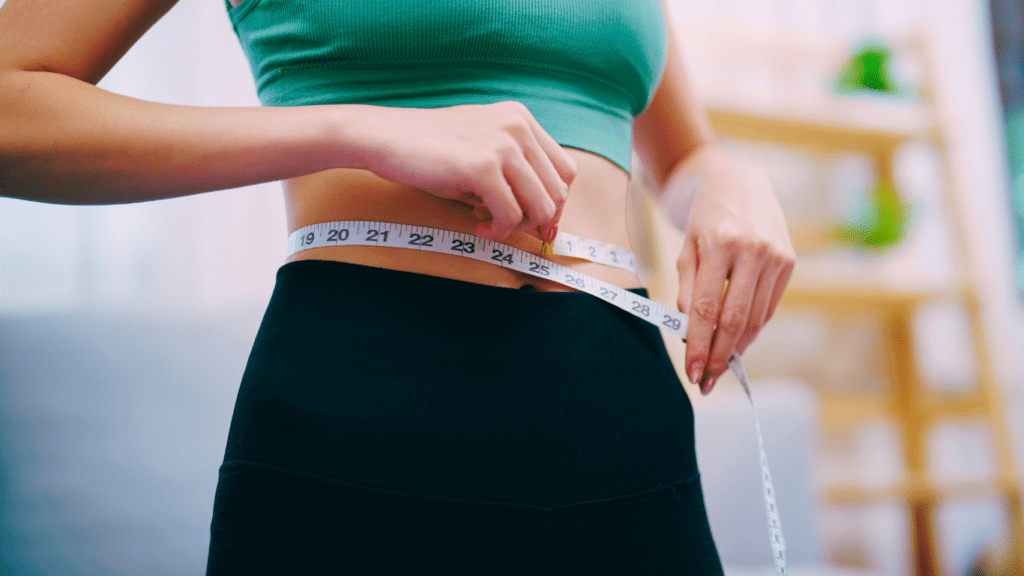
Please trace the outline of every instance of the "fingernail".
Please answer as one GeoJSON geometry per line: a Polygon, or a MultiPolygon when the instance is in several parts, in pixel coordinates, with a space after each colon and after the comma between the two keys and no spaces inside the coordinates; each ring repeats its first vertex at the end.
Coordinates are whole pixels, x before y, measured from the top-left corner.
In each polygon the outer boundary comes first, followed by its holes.
{"type": "Polygon", "coordinates": [[[703,364],[698,361],[691,364],[690,375],[690,380],[692,384],[699,384],[703,373],[703,364]]]}
{"type": "Polygon", "coordinates": [[[540,226],[543,241],[548,244],[553,244],[557,235],[558,228],[557,225],[552,225],[546,224],[540,226]]]}
{"type": "Polygon", "coordinates": [[[702,395],[706,396],[710,393],[716,382],[717,378],[718,377],[714,377],[709,379],[705,386],[701,388],[702,395]]]}

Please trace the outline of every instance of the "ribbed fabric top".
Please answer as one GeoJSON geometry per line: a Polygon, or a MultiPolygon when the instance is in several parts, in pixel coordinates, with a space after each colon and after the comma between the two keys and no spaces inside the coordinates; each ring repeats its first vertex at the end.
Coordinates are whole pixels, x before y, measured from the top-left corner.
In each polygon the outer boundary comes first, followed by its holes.
{"type": "Polygon", "coordinates": [[[249,60],[261,102],[267,106],[356,103],[388,106],[427,108],[516,100],[526,105],[541,126],[560,144],[597,153],[629,171],[633,117],[644,110],[661,76],[665,57],[665,23],[659,0],[390,0],[303,0],[244,0],[238,7],[227,6],[235,31],[249,60]]]}

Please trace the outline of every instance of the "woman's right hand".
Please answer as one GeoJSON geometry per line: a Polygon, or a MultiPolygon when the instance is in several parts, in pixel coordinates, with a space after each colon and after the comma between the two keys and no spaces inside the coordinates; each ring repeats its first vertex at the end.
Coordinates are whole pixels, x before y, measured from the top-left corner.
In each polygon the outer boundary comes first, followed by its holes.
{"type": "Polygon", "coordinates": [[[367,106],[360,133],[366,139],[362,167],[387,180],[416,187],[438,197],[459,201],[474,207],[473,213],[481,222],[474,233],[481,238],[499,240],[521,230],[549,242],[542,230],[551,233],[557,224],[577,169],[576,161],[544,131],[523,104],[512,101],[491,104],[467,105],[431,109],[367,106]]]}

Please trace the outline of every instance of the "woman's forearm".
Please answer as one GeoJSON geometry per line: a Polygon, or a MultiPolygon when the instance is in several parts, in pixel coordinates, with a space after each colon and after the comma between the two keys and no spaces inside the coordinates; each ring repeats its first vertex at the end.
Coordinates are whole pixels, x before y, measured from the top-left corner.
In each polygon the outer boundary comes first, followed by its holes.
{"type": "Polygon", "coordinates": [[[361,106],[321,106],[282,108],[212,108],[158,104],[114,94],[72,77],[44,71],[9,70],[0,72],[0,196],[60,204],[119,204],[176,197],[299,176],[335,167],[360,167],[364,157],[352,125],[361,106]]]}

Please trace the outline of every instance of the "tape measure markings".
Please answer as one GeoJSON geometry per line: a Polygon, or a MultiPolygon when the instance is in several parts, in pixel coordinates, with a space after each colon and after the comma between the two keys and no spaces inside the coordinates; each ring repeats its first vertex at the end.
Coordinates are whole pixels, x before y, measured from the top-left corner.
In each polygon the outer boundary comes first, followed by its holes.
{"type": "MultiPolygon", "coordinates": [[[[599,298],[685,340],[688,316],[677,310],[671,309],[642,296],[509,245],[459,232],[420,226],[370,221],[337,221],[314,224],[294,231],[288,238],[288,256],[307,249],[339,245],[384,246],[423,250],[467,257],[497,265],[574,288],[599,298]]],[[[777,576],[786,576],[786,548],[760,426],[755,409],[754,420],[757,437],[763,494],[768,522],[769,538],[777,576]]],[[[554,253],[602,263],[606,260],[635,267],[635,255],[624,248],[560,232],[554,246],[554,253]]],[[[729,361],[729,368],[736,374],[753,409],[753,399],[741,357],[735,352],[729,361]]]]}
{"type": "MultiPolygon", "coordinates": [[[[289,237],[288,255],[311,248],[345,245],[402,247],[463,256],[509,268],[536,277],[545,279],[586,292],[657,325],[685,339],[687,317],[680,312],[628,291],[530,253],[508,245],[459,232],[418,226],[368,221],[341,221],[315,224],[295,231],[289,237]]],[[[621,252],[632,254],[627,250],[620,248],[621,252]]]]}
{"type": "Polygon", "coordinates": [[[752,397],[749,381],[741,357],[734,353],[729,362],[729,366],[739,380],[748,399],[753,413],[758,446],[761,480],[768,524],[769,538],[777,576],[786,576],[787,572],[786,563],[786,548],[776,499],[774,486],[769,468],[761,429],[752,397]]]}
{"type": "Polygon", "coordinates": [[[623,247],[566,233],[559,233],[553,245],[553,254],[574,257],[599,263],[636,273],[636,258],[633,252],[623,247]]]}

